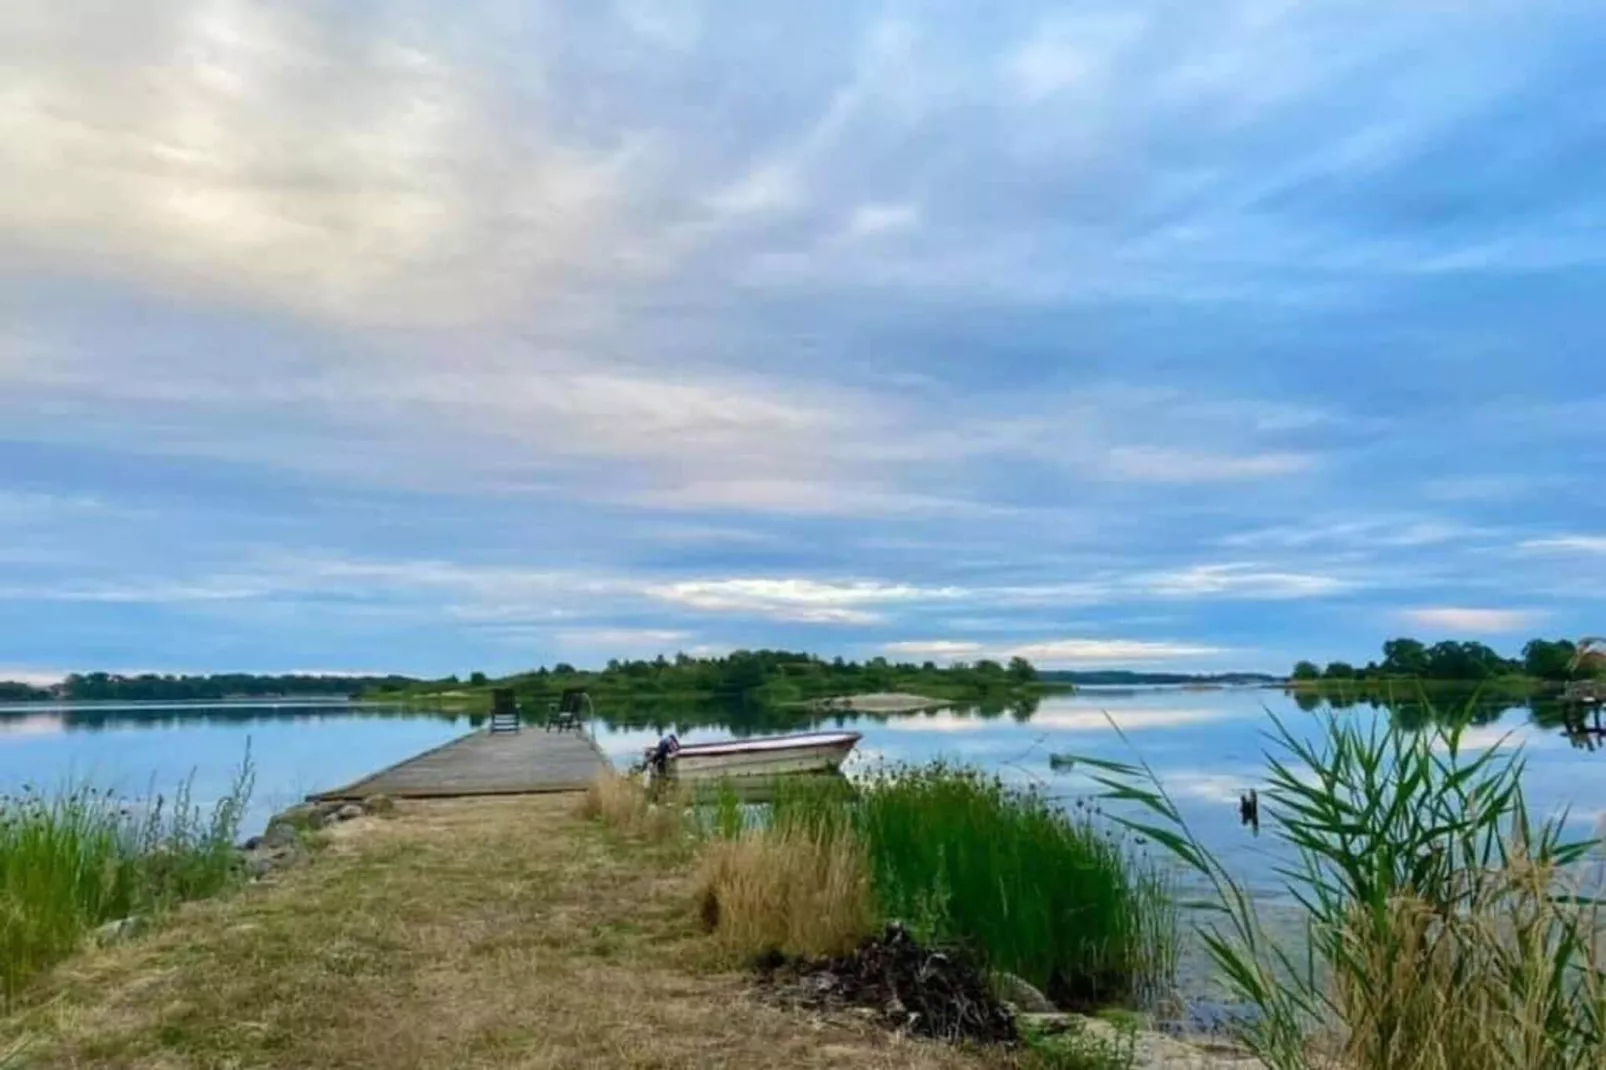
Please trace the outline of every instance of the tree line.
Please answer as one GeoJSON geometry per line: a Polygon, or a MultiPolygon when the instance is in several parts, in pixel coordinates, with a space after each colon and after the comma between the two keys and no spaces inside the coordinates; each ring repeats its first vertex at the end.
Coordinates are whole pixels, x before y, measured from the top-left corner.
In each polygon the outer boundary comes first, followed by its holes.
{"type": "Polygon", "coordinates": [[[1040,685],[1040,674],[1028,660],[1016,657],[1005,663],[987,658],[940,668],[935,662],[892,662],[880,656],[861,662],[779,650],[745,650],[718,657],[694,657],[686,654],[643,660],[609,660],[601,670],[583,670],[562,662],[494,680],[482,671],[430,680],[404,676],[267,675],[236,673],[204,675],[121,674],[102,672],[71,674],[60,683],[46,688],[0,681],[0,701],[215,701],[229,699],[312,697],[392,697],[504,686],[531,693],[555,693],[567,687],[582,687],[602,693],[749,696],[774,702],[875,691],[909,690],[937,698],[981,697],[1040,685]]]}
{"type": "Polygon", "coordinates": [[[910,691],[936,698],[965,698],[1040,686],[1040,674],[1028,660],[1017,657],[1007,663],[986,659],[940,667],[934,662],[893,662],[881,656],[861,662],[782,650],[740,650],[718,657],[696,657],[683,653],[674,656],[632,660],[612,659],[600,670],[581,670],[565,662],[494,680],[477,671],[464,680],[454,677],[424,685],[370,689],[370,697],[383,698],[386,691],[402,690],[418,694],[502,686],[528,693],[546,694],[580,686],[598,694],[747,696],[766,701],[793,701],[875,691],[910,691]]]}
{"type": "Polygon", "coordinates": [[[265,675],[237,673],[201,675],[90,673],[68,675],[61,683],[43,688],[17,682],[0,682],[0,701],[37,701],[50,699],[72,701],[213,701],[245,698],[352,697],[367,689],[384,686],[400,687],[418,682],[404,676],[364,677],[303,674],[265,675]]]}
{"type": "Polygon", "coordinates": [[[1471,641],[1443,641],[1428,645],[1414,638],[1393,638],[1382,645],[1383,658],[1360,667],[1338,660],[1323,667],[1307,659],[1297,662],[1291,676],[1296,681],[1336,680],[1355,681],[1396,678],[1475,682],[1510,676],[1522,676],[1558,684],[1599,671],[1586,660],[1581,663],[1581,645],[1569,639],[1548,640],[1537,637],[1524,645],[1518,657],[1508,658],[1482,643],[1471,641]]]}

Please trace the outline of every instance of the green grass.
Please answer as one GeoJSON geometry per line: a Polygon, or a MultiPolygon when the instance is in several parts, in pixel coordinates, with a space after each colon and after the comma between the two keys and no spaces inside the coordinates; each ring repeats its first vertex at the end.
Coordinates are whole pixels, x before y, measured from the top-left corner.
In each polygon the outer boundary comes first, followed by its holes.
{"type": "Polygon", "coordinates": [[[1354,1070],[1596,1070],[1606,1063],[1606,964],[1599,901],[1581,886],[1577,866],[1597,845],[1565,836],[1563,818],[1534,820],[1523,802],[1521,752],[1496,748],[1462,751],[1462,728],[1438,722],[1422,732],[1328,716],[1316,741],[1308,743],[1275,718],[1263,808],[1270,830],[1295,860],[1280,870],[1307,918],[1304,953],[1291,953],[1261,930],[1251,896],[1194,837],[1162,785],[1147,767],[1084,758],[1115,798],[1146,808],[1154,816],[1128,825],[1169,848],[1216,889],[1201,937],[1232,994],[1258,1011],[1238,1025],[1239,1038],[1272,1070],[1297,1070],[1340,1064],[1354,1070]]]}
{"type": "Polygon", "coordinates": [[[160,795],[132,803],[79,785],[48,796],[29,787],[21,795],[0,797],[0,1003],[10,1004],[35,976],[75,950],[96,926],[126,917],[155,915],[181,901],[213,895],[238,876],[234,841],[253,779],[249,753],[228,795],[207,812],[192,802],[189,781],[181,785],[172,800],[160,795]]]}
{"type": "MultiPolygon", "coordinates": [[[[1015,789],[970,768],[940,764],[886,770],[849,788],[844,781],[819,778],[780,784],[769,813],[775,828],[802,827],[819,839],[851,833],[867,851],[876,908],[884,918],[902,920],[922,941],[965,948],[992,969],[1010,972],[1032,983],[1064,1007],[1088,1007],[1147,999],[1170,980],[1175,964],[1175,917],[1168,890],[1157,871],[1132,854],[1124,840],[1087,813],[1075,818],[1034,791],[1015,789]]],[[[714,824],[722,831],[737,824],[730,802],[716,806],[714,824]]]]}

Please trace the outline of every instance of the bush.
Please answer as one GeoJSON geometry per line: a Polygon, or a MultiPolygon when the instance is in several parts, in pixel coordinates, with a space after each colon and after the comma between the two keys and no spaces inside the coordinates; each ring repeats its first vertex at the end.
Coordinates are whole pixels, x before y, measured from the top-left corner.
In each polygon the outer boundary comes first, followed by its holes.
{"type": "Polygon", "coordinates": [[[35,975],[74,951],[93,928],[121,918],[159,913],[179,902],[214,895],[239,877],[235,840],[254,776],[248,754],[229,794],[207,814],[190,800],[190,783],[182,784],[171,803],[162,796],[131,803],[79,786],[50,797],[28,788],[21,796],[0,797],[0,1001],[10,1002],[35,975]]]}

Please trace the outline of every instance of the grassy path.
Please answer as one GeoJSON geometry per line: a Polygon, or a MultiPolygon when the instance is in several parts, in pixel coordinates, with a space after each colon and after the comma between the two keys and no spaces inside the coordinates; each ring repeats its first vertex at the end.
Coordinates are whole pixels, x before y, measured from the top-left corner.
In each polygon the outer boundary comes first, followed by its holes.
{"type": "Polygon", "coordinates": [[[192,904],[148,937],[70,959],[41,984],[30,1005],[0,1022],[0,1055],[23,1042],[22,1067],[276,1068],[731,1067],[882,1067],[953,1068],[989,1065],[979,1056],[896,1038],[850,1019],[825,1020],[764,1005],[752,996],[746,979],[715,964],[693,914],[689,860],[634,845],[623,849],[571,815],[572,799],[541,797],[404,804],[394,819],[363,819],[334,829],[329,845],[305,865],[223,901],[192,904]]]}

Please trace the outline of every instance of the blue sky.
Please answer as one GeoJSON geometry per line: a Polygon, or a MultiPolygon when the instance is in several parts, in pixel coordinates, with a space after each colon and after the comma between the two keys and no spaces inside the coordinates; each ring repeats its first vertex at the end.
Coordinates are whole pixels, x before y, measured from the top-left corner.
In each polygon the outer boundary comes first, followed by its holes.
{"type": "Polygon", "coordinates": [[[1606,321],[1597,304],[1606,278],[1606,18],[1586,3],[1307,3],[931,4],[464,3],[459,5],[168,0],[96,10],[26,0],[0,32],[0,676],[51,676],[68,669],[466,671],[748,645],[943,659],[1020,652],[1045,665],[1284,669],[1295,656],[1367,658],[1392,633],[1479,638],[1509,650],[1531,635],[1600,632],[1606,595],[1606,321]]]}

